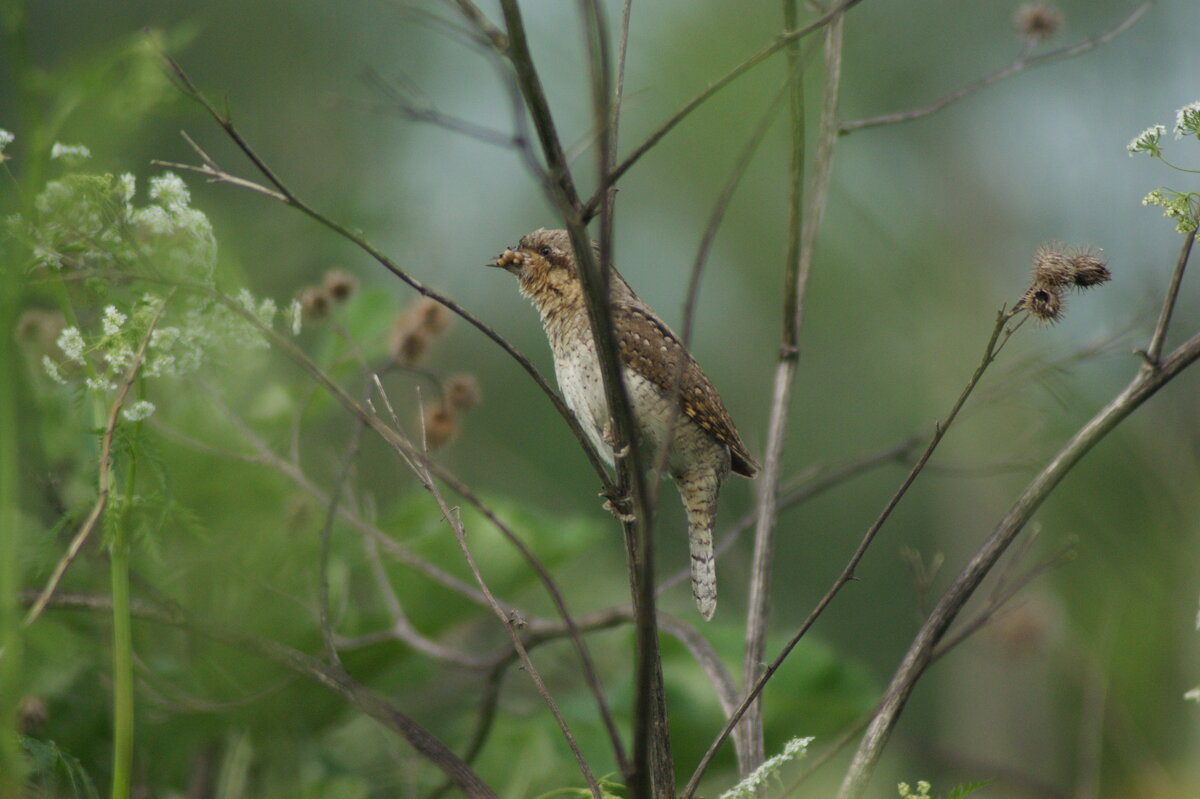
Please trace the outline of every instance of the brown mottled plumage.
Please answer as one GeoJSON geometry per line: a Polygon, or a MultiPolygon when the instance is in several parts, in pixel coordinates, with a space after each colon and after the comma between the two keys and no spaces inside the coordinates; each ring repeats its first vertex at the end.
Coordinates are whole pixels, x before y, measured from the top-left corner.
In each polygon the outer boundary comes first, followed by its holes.
{"type": "MultiPolygon", "coordinates": [[[[716,390],[678,338],[613,269],[609,297],[625,381],[641,440],[656,450],[666,436],[673,416],[675,420],[668,466],[682,498],[688,518],[693,594],[704,618],[711,618],[716,606],[715,559],[711,542],[720,485],[730,470],[752,478],[758,468],[741,439],[716,390]]],[[[555,358],[556,376],[565,399],[598,451],[611,463],[610,419],[597,357],[572,247],[566,231],[540,229],[524,237],[516,249],[507,249],[492,265],[506,269],[518,277],[520,290],[532,300],[540,315],[555,358]]]]}

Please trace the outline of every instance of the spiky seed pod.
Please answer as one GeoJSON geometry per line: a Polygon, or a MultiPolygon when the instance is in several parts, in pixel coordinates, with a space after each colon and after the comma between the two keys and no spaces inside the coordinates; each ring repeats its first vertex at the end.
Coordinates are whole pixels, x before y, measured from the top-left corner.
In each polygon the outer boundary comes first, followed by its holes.
{"type": "Polygon", "coordinates": [[[1041,245],[1036,252],[1033,260],[1032,283],[1036,286],[1055,287],[1069,285],[1074,281],[1075,269],[1070,256],[1061,244],[1055,242],[1041,245]]]}
{"type": "Polygon", "coordinates": [[[1020,6],[1014,14],[1013,21],[1014,27],[1022,37],[1034,40],[1044,40],[1053,36],[1061,27],[1064,21],[1064,16],[1060,11],[1042,3],[1027,3],[1020,6]]]}
{"type": "Polygon", "coordinates": [[[457,414],[454,409],[443,403],[428,407],[423,411],[422,424],[426,445],[430,450],[439,448],[453,439],[458,431],[458,421],[457,414]]]}
{"type": "Polygon", "coordinates": [[[327,316],[332,304],[329,295],[322,289],[318,287],[308,287],[302,291],[298,299],[303,317],[309,320],[318,320],[327,316]]]}
{"type": "Polygon", "coordinates": [[[1107,268],[1106,263],[1097,253],[1088,248],[1076,252],[1071,255],[1071,262],[1073,269],[1073,284],[1080,288],[1088,288],[1110,280],[1112,275],[1107,268]]]}
{"type": "Polygon", "coordinates": [[[353,293],[357,286],[357,282],[353,275],[341,269],[330,269],[324,276],[322,287],[329,297],[335,303],[341,303],[347,300],[353,293]]]}
{"type": "Polygon", "coordinates": [[[452,376],[446,379],[443,386],[444,401],[451,407],[461,410],[467,410],[479,404],[480,400],[480,391],[477,382],[473,376],[466,374],[452,376]]]}
{"type": "Polygon", "coordinates": [[[1052,324],[1060,320],[1064,309],[1064,303],[1060,292],[1057,287],[1034,285],[1027,290],[1020,301],[1020,306],[1028,310],[1031,315],[1045,322],[1052,324]]]}

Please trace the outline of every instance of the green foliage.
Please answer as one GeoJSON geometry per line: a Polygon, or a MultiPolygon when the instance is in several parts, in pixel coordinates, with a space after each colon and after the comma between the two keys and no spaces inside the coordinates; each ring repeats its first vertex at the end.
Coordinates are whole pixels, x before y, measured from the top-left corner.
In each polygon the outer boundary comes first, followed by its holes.
{"type": "Polygon", "coordinates": [[[57,797],[77,799],[98,799],[99,795],[91,779],[77,758],[64,751],[53,741],[45,741],[24,735],[21,740],[30,763],[30,771],[27,777],[34,796],[57,797]]]}

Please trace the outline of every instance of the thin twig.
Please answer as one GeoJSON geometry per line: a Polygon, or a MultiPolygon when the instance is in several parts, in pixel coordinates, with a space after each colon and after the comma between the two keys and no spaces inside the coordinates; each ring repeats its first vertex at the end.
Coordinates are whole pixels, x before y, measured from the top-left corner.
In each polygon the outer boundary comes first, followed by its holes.
{"type": "Polygon", "coordinates": [[[1073,45],[1030,58],[1025,50],[1012,63],[948,94],[932,103],[912,110],[843,123],[838,131],[843,135],[866,128],[909,121],[933,114],[954,102],[1022,71],[1054,61],[1078,55],[1111,40],[1132,26],[1154,4],[1155,0],[1146,0],[1116,26],[1108,31],[1073,45]]]}
{"type": "Polygon", "coordinates": [[[1163,348],[1175,305],[1181,288],[1182,280],[1196,237],[1193,233],[1187,233],[1184,238],[1168,288],[1164,296],[1163,305],[1150,342],[1144,354],[1145,363],[1143,368],[1150,369],[1156,368],[1163,348]]]}
{"type": "MultiPolygon", "coordinates": [[[[835,15],[825,28],[823,92],[817,148],[806,197],[803,188],[804,127],[801,121],[805,112],[799,49],[794,41],[787,54],[791,65],[793,136],[793,158],[802,162],[794,165],[789,232],[789,247],[785,287],[785,303],[781,342],[768,430],[768,453],[759,486],[743,664],[743,686],[749,688],[761,674],[769,619],[769,604],[775,533],[778,514],[778,483],[782,468],[782,448],[790,405],[791,390],[798,364],[800,330],[803,322],[808,281],[811,274],[817,237],[826,204],[836,133],[840,83],[844,14],[835,15]]],[[[751,768],[757,767],[765,757],[760,703],[751,704],[744,729],[751,742],[751,768]]],[[[794,25],[796,10],[793,0],[785,1],[785,18],[790,26],[794,25]]]]}
{"type": "MultiPolygon", "coordinates": [[[[186,629],[205,637],[237,648],[251,651],[327,688],[385,727],[399,734],[416,751],[436,766],[470,799],[497,799],[496,794],[459,758],[436,737],[401,711],[397,707],[352,678],[342,668],[269,639],[192,618],[177,608],[169,608],[142,600],[135,600],[131,605],[131,615],[145,620],[186,629]]],[[[111,610],[111,597],[74,594],[61,594],[52,598],[48,606],[62,609],[111,610]]],[[[22,601],[33,601],[30,597],[23,596],[22,601]]]]}
{"type": "MultiPolygon", "coordinates": [[[[824,27],[833,19],[858,4],[862,0],[845,0],[808,25],[781,35],[775,41],[747,59],[725,75],[713,82],[664,122],[644,140],[623,160],[616,165],[609,175],[609,183],[614,184],[643,156],[677,125],[724,87],[794,41],[824,27]]],[[[580,215],[585,222],[595,216],[601,203],[609,190],[610,185],[601,185],[580,209],[580,215]]]]}
{"type": "Polygon", "coordinates": [[[218,125],[276,190],[239,178],[216,166],[212,158],[200,151],[204,167],[182,167],[204,174],[217,181],[250,189],[274,198],[298,210],[355,245],[420,294],[434,300],[462,318],[497,344],[520,364],[550,400],[576,436],[606,491],[613,489],[602,462],[591,443],[561,398],[531,362],[503,337],[450,298],[428,287],[409,274],[362,235],[349,229],[305,203],[289,189],[244,138],[228,116],[220,112],[197,88],[180,65],[170,59],[165,59],[185,94],[201,104],[218,125]]]}
{"type": "Polygon", "coordinates": [[[461,551],[478,586],[509,636],[525,670],[552,714],[576,761],[594,799],[602,799],[600,788],[570,729],[532,662],[517,630],[514,618],[496,602],[480,571],[467,543],[466,534],[457,509],[452,509],[446,504],[426,464],[413,459],[408,463],[427,491],[431,494],[441,511],[443,518],[451,528],[461,551]]]}
{"type": "Polygon", "coordinates": [[[1200,334],[1196,334],[1161,361],[1158,370],[1140,370],[1123,391],[1078,431],[1032,481],[952,583],[920,629],[892,678],[882,703],[862,739],[841,786],[838,799],[848,799],[861,796],[895,724],[914,686],[929,664],[936,646],[958,614],[1003,553],[1024,528],[1034,513],[1058,484],[1090,449],[1161,388],[1200,357],[1200,334]]]}
{"type": "Polygon", "coordinates": [[[154,330],[174,292],[162,302],[149,324],[140,345],[124,375],[109,409],[102,435],[98,464],[97,498],[91,510],[53,571],[46,584],[28,611],[23,621],[23,626],[28,627],[39,617],[61,582],[66,572],[77,556],[95,528],[107,505],[111,487],[112,445],[120,411],[130,389],[140,370],[154,330]]]}
{"type": "Polygon", "coordinates": [[[1007,338],[1000,339],[1015,312],[1001,309],[980,362],[945,419],[935,425],[935,430],[928,445],[872,525],[868,529],[847,564],[826,593],[776,657],[761,673],[739,707],[698,765],[681,799],[689,799],[704,772],[733,727],[787,657],[844,586],[853,579],[858,565],[878,533],[920,473],[944,436],[1007,338]]]}

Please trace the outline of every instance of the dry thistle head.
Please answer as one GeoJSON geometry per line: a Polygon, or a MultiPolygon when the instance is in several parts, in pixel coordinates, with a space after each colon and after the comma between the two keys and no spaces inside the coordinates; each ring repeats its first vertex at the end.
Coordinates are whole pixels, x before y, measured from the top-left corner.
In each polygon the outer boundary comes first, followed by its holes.
{"type": "Polygon", "coordinates": [[[473,376],[468,374],[463,374],[448,377],[443,385],[443,393],[444,401],[448,406],[460,410],[467,410],[479,404],[480,400],[480,391],[477,382],[473,376]]]}
{"type": "Polygon", "coordinates": [[[405,366],[414,366],[422,360],[427,352],[429,345],[448,329],[452,320],[451,312],[439,303],[429,298],[422,298],[398,315],[394,321],[389,339],[389,355],[395,361],[405,366]]]}
{"type": "Polygon", "coordinates": [[[345,302],[353,293],[357,287],[357,282],[353,275],[344,270],[338,269],[332,269],[327,271],[323,279],[322,287],[330,299],[335,303],[345,302]]]}
{"type": "Polygon", "coordinates": [[[1073,283],[1075,278],[1075,268],[1070,255],[1060,243],[1054,242],[1041,245],[1036,252],[1033,261],[1032,283],[1036,286],[1054,287],[1063,286],[1073,283]]]}
{"type": "Polygon", "coordinates": [[[332,304],[330,297],[324,290],[318,287],[308,287],[301,292],[298,299],[303,317],[308,320],[318,320],[327,316],[330,311],[332,304]]]}
{"type": "Polygon", "coordinates": [[[1047,39],[1054,35],[1061,27],[1064,21],[1064,16],[1060,11],[1042,3],[1027,3],[1021,5],[1014,14],[1013,21],[1013,26],[1023,38],[1039,41],[1047,39]]]}
{"type": "Polygon", "coordinates": [[[425,408],[422,418],[422,427],[426,444],[430,450],[439,448],[453,439],[458,431],[458,421],[456,411],[444,403],[425,408]]]}
{"type": "Polygon", "coordinates": [[[1064,302],[1058,287],[1054,286],[1043,286],[1035,284],[1028,289],[1018,303],[1018,307],[1023,307],[1033,316],[1038,319],[1051,324],[1057,323],[1061,319],[1064,309],[1064,302]]]}
{"type": "Polygon", "coordinates": [[[1083,289],[1111,280],[1111,274],[1107,267],[1106,261],[1090,248],[1084,248],[1071,253],[1070,259],[1073,270],[1073,282],[1076,287],[1083,289]]]}

